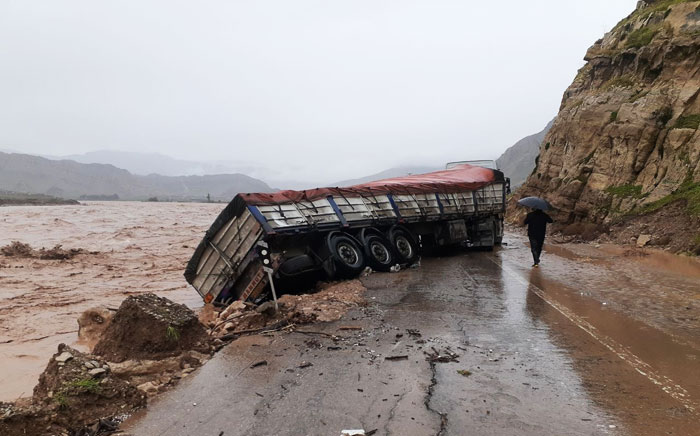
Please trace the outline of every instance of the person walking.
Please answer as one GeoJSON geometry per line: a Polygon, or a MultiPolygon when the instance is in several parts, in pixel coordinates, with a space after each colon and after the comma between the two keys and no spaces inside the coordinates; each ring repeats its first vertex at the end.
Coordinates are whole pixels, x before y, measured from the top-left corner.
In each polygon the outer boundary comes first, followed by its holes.
{"type": "Polygon", "coordinates": [[[533,267],[538,267],[540,262],[540,257],[545,238],[547,223],[552,223],[553,221],[551,217],[540,209],[535,209],[535,210],[527,214],[524,222],[528,227],[528,235],[531,247],[531,251],[533,256],[533,267]]]}

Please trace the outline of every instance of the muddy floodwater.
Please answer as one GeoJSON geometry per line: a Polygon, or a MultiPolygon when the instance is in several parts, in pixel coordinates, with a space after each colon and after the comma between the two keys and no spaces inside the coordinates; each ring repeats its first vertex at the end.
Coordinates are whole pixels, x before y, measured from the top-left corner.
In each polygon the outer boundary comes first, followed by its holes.
{"type": "MultiPolygon", "coordinates": [[[[316,324],[301,331],[246,337],[233,342],[175,388],[152,401],[147,409],[125,423],[126,430],[135,435],[248,434],[255,435],[340,434],[341,429],[360,428],[380,434],[451,434],[536,435],[547,434],[700,435],[700,267],[698,260],[635,247],[589,244],[546,244],[541,266],[533,270],[526,238],[512,228],[506,235],[505,244],[492,252],[470,251],[423,259],[420,267],[393,273],[375,273],[362,278],[367,302],[337,322],[316,324]]],[[[224,204],[199,204],[104,202],[77,206],[0,208],[0,247],[19,240],[37,250],[61,244],[64,249],[81,249],[73,258],[59,260],[0,255],[0,401],[30,396],[38,376],[60,342],[86,349],[77,339],[77,317],[85,310],[100,304],[116,308],[126,296],[149,291],[197,309],[202,301],[182,276],[185,264],[204,233],[224,204]]]]}
{"type": "Polygon", "coordinates": [[[126,296],[146,292],[152,292],[191,307],[197,307],[203,304],[197,293],[187,285],[182,275],[185,265],[203,234],[224,205],[219,204],[115,202],[92,202],[74,206],[28,206],[0,207],[0,247],[18,241],[29,244],[36,249],[61,245],[66,249],[82,249],[88,252],[66,260],[48,260],[0,255],[0,392],[0,402],[30,396],[39,376],[60,342],[82,347],[77,341],[77,318],[85,310],[100,304],[116,308],[126,296]]]}

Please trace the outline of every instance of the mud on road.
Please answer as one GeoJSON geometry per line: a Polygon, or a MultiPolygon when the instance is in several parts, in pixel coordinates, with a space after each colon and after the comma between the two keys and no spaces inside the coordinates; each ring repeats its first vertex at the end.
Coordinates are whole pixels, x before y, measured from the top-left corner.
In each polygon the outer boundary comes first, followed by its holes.
{"type": "Polygon", "coordinates": [[[363,279],[369,304],[349,312],[342,320],[288,332],[245,337],[233,342],[176,388],[160,397],[141,415],[127,422],[125,430],[135,435],[189,435],[193,434],[254,435],[338,435],[344,429],[363,429],[370,434],[451,435],[530,435],[553,434],[582,435],[617,435],[700,434],[697,424],[700,393],[697,307],[700,297],[695,264],[681,271],[663,266],[663,258],[646,260],[604,247],[565,245],[546,247],[541,268],[531,270],[529,252],[522,237],[509,233],[506,246],[491,253],[469,252],[443,258],[423,259],[423,267],[394,274],[374,274],[363,279]]]}

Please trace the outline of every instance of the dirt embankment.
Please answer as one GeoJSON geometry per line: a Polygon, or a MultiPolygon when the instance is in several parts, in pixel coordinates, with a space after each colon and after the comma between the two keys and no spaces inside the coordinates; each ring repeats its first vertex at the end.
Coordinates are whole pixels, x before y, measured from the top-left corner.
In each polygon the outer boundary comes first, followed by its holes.
{"type": "Polygon", "coordinates": [[[48,360],[56,351],[58,344],[63,343],[84,352],[89,348],[78,336],[76,321],[86,310],[99,306],[115,310],[126,297],[151,292],[195,309],[202,305],[202,300],[182,278],[183,268],[212,219],[223,206],[219,204],[109,202],[89,202],[76,206],[48,207],[2,207],[0,222],[0,247],[12,247],[14,240],[30,246],[32,257],[0,255],[0,387],[0,401],[13,401],[22,396],[29,396],[48,360]],[[62,247],[57,259],[34,257],[34,252],[49,251],[58,244],[62,247]]]}
{"type": "Polygon", "coordinates": [[[65,199],[43,194],[31,194],[0,190],[0,206],[17,206],[21,205],[38,206],[61,205],[76,205],[80,204],[77,200],[65,199]]]}
{"type": "Polygon", "coordinates": [[[151,293],[127,297],[116,311],[103,307],[90,309],[79,318],[80,336],[94,347],[92,353],[83,353],[61,343],[40,378],[31,398],[11,403],[0,403],[0,432],[3,436],[63,434],[93,436],[114,434],[120,424],[132,411],[146,406],[146,399],[173,386],[204,363],[227,342],[243,335],[268,330],[293,329],[295,325],[336,320],[341,318],[349,308],[364,304],[364,288],[358,280],[320,285],[315,294],[281,296],[278,311],[271,301],[257,306],[236,301],[224,310],[206,306],[198,316],[187,307],[151,293]]]}
{"type": "MultiPolygon", "coordinates": [[[[105,327],[99,334],[99,339],[92,354],[83,353],[61,343],[34,388],[32,399],[3,404],[0,419],[0,433],[7,436],[20,435],[68,434],[90,436],[111,434],[128,413],[146,405],[146,397],[159,391],[158,386],[174,384],[208,359],[213,351],[210,338],[194,313],[188,308],[152,294],[128,297],[112,317],[100,317],[105,327]]],[[[96,311],[90,311],[86,318],[95,320],[96,311]]]]}

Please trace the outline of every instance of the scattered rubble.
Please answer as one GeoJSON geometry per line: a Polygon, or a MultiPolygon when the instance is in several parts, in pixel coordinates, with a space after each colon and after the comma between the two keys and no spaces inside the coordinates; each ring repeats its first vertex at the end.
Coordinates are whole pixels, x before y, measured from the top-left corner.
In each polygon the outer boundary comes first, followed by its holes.
{"type": "Polygon", "coordinates": [[[448,348],[440,352],[431,346],[432,353],[424,352],[426,356],[426,360],[432,363],[439,363],[456,362],[460,362],[456,359],[460,356],[453,352],[448,348]]]}
{"type": "MultiPolygon", "coordinates": [[[[365,289],[358,279],[344,282],[320,284],[316,293],[300,295],[284,295],[278,300],[279,306],[279,311],[275,311],[274,302],[267,302],[257,307],[250,304],[237,301],[233,303],[220,313],[216,320],[209,323],[210,334],[215,337],[225,339],[232,339],[241,334],[277,329],[292,324],[304,324],[314,322],[327,322],[339,320],[350,308],[365,304],[363,296],[365,289]]],[[[358,329],[352,326],[347,329],[358,329]]]]}

